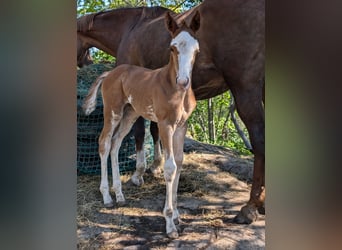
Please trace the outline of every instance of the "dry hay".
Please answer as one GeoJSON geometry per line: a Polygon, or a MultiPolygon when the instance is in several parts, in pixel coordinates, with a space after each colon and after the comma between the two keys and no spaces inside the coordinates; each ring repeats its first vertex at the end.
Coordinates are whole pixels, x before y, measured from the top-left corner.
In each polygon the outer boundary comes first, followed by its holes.
{"type": "MultiPolygon", "coordinates": [[[[226,188],[227,188],[227,184],[221,181],[218,176],[215,176],[215,180],[212,180],[212,175],[207,175],[218,171],[217,167],[214,162],[209,162],[207,155],[192,153],[188,153],[185,158],[180,178],[178,190],[178,195],[182,195],[185,197],[200,198],[207,194],[214,193],[226,188]],[[211,164],[211,170],[208,171],[208,165],[211,164]],[[206,164],[199,164],[198,161],[200,161],[206,164]]],[[[83,175],[78,177],[78,182],[77,186],[78,222],[81,222],[85,220],[89,221],[95,210],[103,209],[102,196],[99,190],[100,180],[100,176],[93,176],[83,175]]],[[[139,187],[134,186],[130,181],[131,174],[121,175],[121,178],[123,190],[127,204],[124,206],[133,208],[132,204],[142,199],[147,199],[155,197],[159,195],[165,195],[165,181],[162,173],[156,177],[147,173],[143,176],[145,182],[143,186],[139,187]]],[[[116,195],[111,191],[113,199],[116,195]]],[[[229,173],[219,173],[222,175],[229,173]]]]}
{"type": "MultiPolygon", "coordinates": [[[[167,249],[176,242],[180,242],[184,249],[198,249],[224,241],[226,246],[236,244],[236,239],[244,237],[245,226],[232,225],[231,220],[240,208],[248,199],[250,186],[246,181],[242,182],[233,177],[226,171],[222,171],[224,166],[223,162],[237,163],[240,161],[250,168],[252,163],[249,159],[240,159],[230,151],[227,159],[223,160],[222,155],[207,152],[194,152],[186,153],[180,179],[178,194],[178,207],[181,214],[182,222],[179,226],[181,233],[180,238],[175,242],[165,237],[165,222],[162,214],[165,198],[165,183],[163,173],[156,177],[149,173],[144,174],[145,183],[140,187],[134,186],[129,179],[132,173],[121,176],[123,193],[126,199],[126,206],[110,208],[103,208],[102,196],[99,190],[100,176],[78,176],[78,192],[77,196],[78,212],[77,220],[78,230],[78,249],[123,249],[128,246],[134,249],[167,249]],[[224,235],[224,239],[220,235],[224,235]]],[[[256,240],[247,242],[256,242],[261,246],[264,236],[264,225],[258,227],[258,235],[254,236],[254,229],[247,229],[256,240]]],[[[113,199],[116,196],[111,192],[113,199]]]]}
{"type": "MultiPolygon", "coordinates": [[[[207,194],[214,193],[228,187],[227,184],[220,180],[220,176],[215,176],[215,180],[212,180],[212,176],[207,174],[215,174],[216,172],[221,175],[229,175],[229,173],[218,173],[219,170],[217,161],[213,160],[218,155],[211,155],[193,152],[185,155],[184,161],[179,183],[178,192],[179,195],[193,197],[202,197],[207,194]]],[[[78,211],[78,217],[80,221],[85,217],[90,218],[92,211],[100,209],[103,207],[102,200],[102,196],[99,190],[100,180],[100,176],[84,175],[78,177],[78,182],[77,186],[78,193],[77,197],[78,211]]],[[[145,182],[143,186],[139,187],[134,186],[130,181],[131,173],[127,174],[121,175],[121,179],[123,188],[123,192],[126,198],[126,206],[130,207],[130,202],[138,201],[141,199],[147,199],[161,195],[165,195],[165,181],[162,173],[157,177],[145,172],[144,179],[145,182]]],[[[116,196],[111,190],[111,194],[114,198],[116,196]]],[[[108,177],[111,183],[111,176],[108,177]]],[[[239,179],[246,179],[242,177],[239,179]]]]}

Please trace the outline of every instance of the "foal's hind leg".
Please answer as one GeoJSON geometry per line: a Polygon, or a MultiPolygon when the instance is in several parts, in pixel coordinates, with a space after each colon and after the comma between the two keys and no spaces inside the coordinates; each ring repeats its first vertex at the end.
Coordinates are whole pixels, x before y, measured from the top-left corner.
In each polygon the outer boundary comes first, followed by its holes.
{"type": "Polygon", "coordinates": [[[120,116],[115,114],[111,112],[106,112],[106,108],[104,111],[104,126],[100,135],[99,140],[99,153],[101,161],[101,179],[100,190],[102,194],[105,207],[109,207],[113,206],[113,201],[110,195],[109,191],[108,176],[108,172],[107,161],[111,147],[111,140],[114,130],[121,118],[120,116]]]}
{"type": "Polygon", "coordinates": [[[131,106],[126,106],[123,112],[123,116],[119,124],[119,126],[112,139],[111,159],[112,163],[112,168],[113,184],[112,188],[116,195],[116,200],[118,204],[124,204],[125,200],[124,196],[122,192],[122,188],[121,184],[119,167],[118,156],[120,147],[125,136],[127,135],[138,116],[132,108],[131,106]]]}

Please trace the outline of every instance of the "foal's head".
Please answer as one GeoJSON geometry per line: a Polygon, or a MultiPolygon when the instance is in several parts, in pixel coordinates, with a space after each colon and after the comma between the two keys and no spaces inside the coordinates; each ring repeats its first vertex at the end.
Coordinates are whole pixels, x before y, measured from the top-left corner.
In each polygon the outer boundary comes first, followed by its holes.
{"type": "Polygon", "coordinates": [[[176,77],[176,84],[180,86],[185,89],[189,89],[191,82],[191,78],[192,70],[196,55],[199,51],[199,44],[195,37],[195,32],[199,29],[200,25],[200,15],[198,11],[197,11],[188,27],[184,21],[179,27],[176,21],[170,16],[170,12],[166,14],[166,26],[172,36],[172,40],[170,44],[170,48],[171,52],[170,58],[172,58],[175,63],[176,77]]]}

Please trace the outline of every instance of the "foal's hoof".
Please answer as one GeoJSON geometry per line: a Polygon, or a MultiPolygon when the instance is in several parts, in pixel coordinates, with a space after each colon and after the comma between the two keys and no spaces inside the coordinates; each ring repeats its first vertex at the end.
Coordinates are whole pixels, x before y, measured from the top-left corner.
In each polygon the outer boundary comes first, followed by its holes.
{"type": "Polygon", "coordinates": [[[184,224],[184,222],[179,218],[181,217],[176,217],[178,218],[174,218],[173,221],[175,225],[184,224]]]}
{"type": "Polygon", "coordinates": [[[109,202],[111,203],[105,203],[104,206],[106,208],[112,208],[114,206],[113,202],[109,202]]]}
{"type": "Polygon", "coordinates": [[[119,201],[115,202],[118,204],[116,205],[120,207],[125,205],[126,203],[126,202],[124,199],[123,201],[119,201]]]}
{"type": "Polygon", "coordinates": [[[171,239],[175,239],[179,237],[179,236],[177,231],[173,231],[167,234],[167,236],[171,239]]]}
{"type": "Polygon", "coordinates": [[[258,216],[257,211],[258,210],[254,207],[252,207],[247,205],[243,207],[242,207],[240,211],[236,217],[235,217],[233,221],[236,223],[241,224],[250,224],[255,221],[256,221],[258,216]]]}

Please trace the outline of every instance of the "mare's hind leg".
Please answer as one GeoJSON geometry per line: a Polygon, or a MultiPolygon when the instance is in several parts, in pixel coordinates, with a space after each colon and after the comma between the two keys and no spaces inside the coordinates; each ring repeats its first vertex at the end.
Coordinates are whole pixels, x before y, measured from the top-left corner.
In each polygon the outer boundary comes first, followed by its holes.
{"type": "Polygon", "coordinates": [[[151,172],[155,175],[159,175],[161,173],[162,159],[162,155],[161,151],[159,133],[157,123],[151,121],[150,126],[150,131],[153,139],[154,147],[154,160],[150,168],[151,172]]]}
{"type": "Polygon", "coordinates": [[[243,207],[241,209],[239,213],[234,220],[238,223],[251,223],[257,219],[257,209],[264,207],[265,193],[265,124],[264,111],[262,103],[262,86],[257,84],[250,86],[250,89],[244,85],[244,88],[237,88],[236,85],[232,91],[236,101],[237,109],[241,118],[245,124],[248,130],[254,154],[254,165],[252,186],[248,203],[243,207]]]}
{"type": "Polygon", "coordinates": [[[106,109],[104,109],[104,126],[100,135],[99,140],[99,153],[101,161],[101,177],[100,192],[102,193],[104,205],[105,207],[109,207],[113,206],[113,201],[111,197],[109,192],[108,175],[107,161],[111,147],[111,139],[115,128],[118,124],[121,118],[121,115],[116,115],[111,112],[106,112],[106,109]]]}
{"type": "Polygon", "coordinates": [[[114,135],[112,139],[111,159],[112,163],[112,170],[113,184],[112,188],[116,195],[116,200],[118,204],[124,204],[125,200],[124,196],[122,192],[122,188],[120,176],[118,157],[120,147],[125,136],[127,135],[138,116],[135,112],[130,105],[125,107],[123,112],[123,116],[119,124],[119,126],[114,135]]]}
{"type": "MultiPolygon", "coordinates": [[[[135,176],[141,180],[142,176],[145,172],[146,167],[146,163],[145,152],[143,146],[145,134],[145,122],[144,118],[140,117],[136,120],[136,121],[134,125],[134,132],[136,147],[136,152],[137,156],[136,161],[136,170],[133,176],[135,176]]],[[[132,179],[132,182],[136,185],[140,186],[142,184],[141,181],[136,181],[132,179]]]]}

